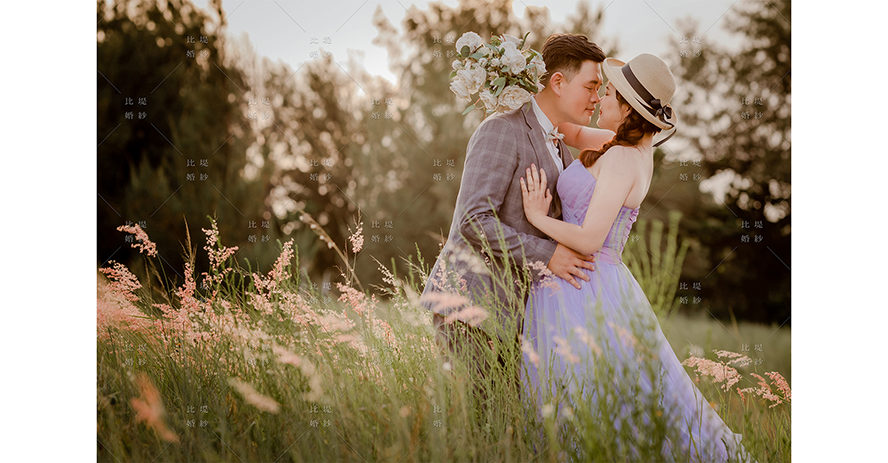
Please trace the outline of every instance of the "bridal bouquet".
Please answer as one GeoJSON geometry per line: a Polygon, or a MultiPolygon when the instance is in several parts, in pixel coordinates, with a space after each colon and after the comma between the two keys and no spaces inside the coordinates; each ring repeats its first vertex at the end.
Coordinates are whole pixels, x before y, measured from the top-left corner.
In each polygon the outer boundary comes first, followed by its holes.
{"type": "Polygon", "coordinates": [[[452,64],[451,82],[450,89],[461,99],[471,102],[472,96],[478,93],[478,99],[462,113],[464,115],[476,108],[485,109],[486,113],[501,112],[517,109],[530,100],[532,94],[538,93],[544,86],[538,82],[546,72],[545,64],[540,53],[530,48],[524,48],[529,31],[522,39],[505,34],[491,37],[490,43],[484,43],[476,32],[466,32],[456,42],[458,57],[452,64]]]}

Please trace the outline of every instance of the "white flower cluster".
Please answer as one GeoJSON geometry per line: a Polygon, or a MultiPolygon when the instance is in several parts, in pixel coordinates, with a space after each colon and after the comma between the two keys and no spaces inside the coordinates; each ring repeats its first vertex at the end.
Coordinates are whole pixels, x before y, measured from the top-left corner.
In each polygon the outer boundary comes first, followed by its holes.
{"type": "Polygon", "coordinates": [[[490,43],[484,43],[476,32],[467,32],[455,42],[459,57],[452,64],[451,82],[450,89],[461,99],[471,103],[472,97],[477,93],[479,97],[476,102],[465,110],[463,115],[476,108],[486,109],[486,113],[501,112],[517,109],[530,100],[531,95],[539,92],[544,87],[539,82],[541,77],[547,72],[541,54],[530,48],[523,49],[527,35],[522,39],[506,34],[492,37],[490,43]]]}

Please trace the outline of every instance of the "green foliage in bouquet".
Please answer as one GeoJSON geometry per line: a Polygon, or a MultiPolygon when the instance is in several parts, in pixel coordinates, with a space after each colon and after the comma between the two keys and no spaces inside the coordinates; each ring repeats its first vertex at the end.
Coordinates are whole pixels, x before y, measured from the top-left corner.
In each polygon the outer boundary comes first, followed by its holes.
{"type": "Polygon", "coordinates": [[[451,63],[453,70],[449,76],[452,80],[450,88],[459,98],[471,103],[473,95],[477,94],[478,98],[463,112],[463,116],[476,108],[485,109],[487,114],[517,109],[529,100],[532,94],[538,93],[543,87],[539,81],[546,72],[545,64],[540,53],[530,48],[525,48],[529,32],[521,39],[506,34],[491,37],[490,43],[483,43],[479,35],[473,32],[466,32],[456,43],[458,58],[451,63]]]}

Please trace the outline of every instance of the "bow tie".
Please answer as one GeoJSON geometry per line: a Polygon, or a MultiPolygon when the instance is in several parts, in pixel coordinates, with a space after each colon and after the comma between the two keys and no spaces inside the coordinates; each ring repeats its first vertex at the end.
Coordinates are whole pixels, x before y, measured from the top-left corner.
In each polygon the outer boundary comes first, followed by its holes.
{"type": "Polygon", "coordinates": [[[564,138],[564,134],[558,132],[557,126],[556,128],[555,126],[552,130],[547,133],[546,140],[549,141],[556,139],[560,140],[564,138]]]}

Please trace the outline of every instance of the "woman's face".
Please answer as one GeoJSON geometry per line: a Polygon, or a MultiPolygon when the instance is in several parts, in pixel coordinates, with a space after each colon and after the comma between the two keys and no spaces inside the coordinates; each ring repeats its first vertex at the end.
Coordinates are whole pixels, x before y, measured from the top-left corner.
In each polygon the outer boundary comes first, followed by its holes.
{"type": "Polygon", "coordinates": [[[631,107],[618,101],[616,95],[616,89],[610,81],[606,88],[605,96],[601,99],[599,112],[599,116],[597,124],[601,128],[616,132],[623,120],[631,111],[631,107]]]}

